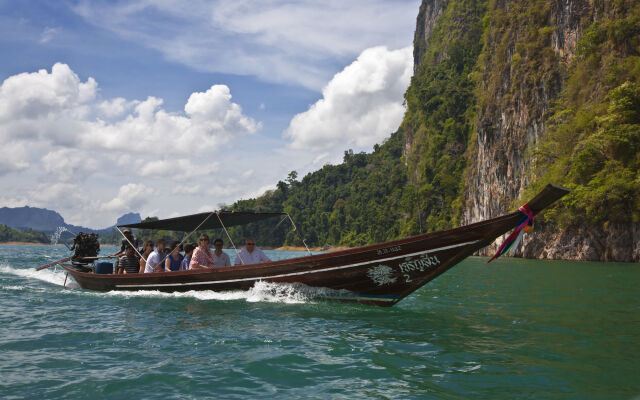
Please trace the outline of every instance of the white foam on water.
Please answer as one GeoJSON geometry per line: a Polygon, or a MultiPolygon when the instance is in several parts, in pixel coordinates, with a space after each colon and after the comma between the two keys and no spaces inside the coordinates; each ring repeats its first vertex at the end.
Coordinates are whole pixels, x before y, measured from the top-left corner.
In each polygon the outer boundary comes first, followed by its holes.
{"type": "Polygon", "coordinates": [[[251,303],[258,302],[280,303],[291,304],[309,303],[318,298],[327,297],[335,293],[343,293],[343,291],[338,292],[325,288],[316,288],[296,283],[291,284],[287,283],[275,283],[259,281],[250,289],[246,291],[229,291],[219,292],[210,290],[200,291],[174,292],[168,293],[155,290],[151,291],[140,290],[138,291],[112,291],[104,293],[100,292],[90,292],[90,295],[99,296],[121,297],[132,298],[190,298],[205,301],[231,301],[244,300],[251,303]]]}
{"type": "MultiPolygon", "coordinates": [[[[15,268],[5,264],[0,264],[0,274],[6,274],[13,275],[25,278],[41,280],[42,281],[60,286],[64,286],[65,274],[63,270],[52,267],[48,269],[37,271],[31,268],[15,268]]],[[[77,288],[79,287],[73,279],[69,278],[66,284],[66,288],[77,288]]]]}
{"type": "Polygon", "coordinates": [[[267,302],[292,304],[309,302],[314,296],[310,295],[314,288],[310,288],[303,285],[295,284],[282,284],[266,282],[257,282],[252,288],[246,291],[230,291],[218,292],[210,290],[200,291],[175,292],[169,293],[157,291],[113,291],[97,294],[100,295],[126,297],[157,298],[192,298],[205,301],[213,300],[218,301],[225,301],[244,300],[248,302],[267,302]]]}
{"type": "MultiPolygon", "coordinates": [[[[142,290],[138,291],[81,292],[95,296],[133,297],[148,298],[191,298],[204,301],[229,301],[244,300],[248,302],[263,302],[293,304],[308,303],[318,298],[330,296],[336,292],[326,288],[316,288],[297,283],[275,283],[260,281],[247,291],[231,291],[219,292],[210,290],[200,291],[174,292],[168,293],[155,290],[151,291],[142,290]]],[[[60,286],[64,286],[65,272],[54,267],[39,271],[34,269],[14,268],[9,265],[0,264],[0,274],[8,274],[31,279],[35,279],[60,286]]],[[[66,283],[66,288],[73,289],[79,288],[78,284],[69,276],[66,283]]],[[[6,286],[7,290],[18,290],[23,286],[6,286]]]]}
{"type": "Polygon", "coordinates": [[[4,286],[0,287],[1,289],[6,290],[16,290],[18,291],[23,290],[26,288],[23,286],[9,285],[11,286],[4,286]]]}

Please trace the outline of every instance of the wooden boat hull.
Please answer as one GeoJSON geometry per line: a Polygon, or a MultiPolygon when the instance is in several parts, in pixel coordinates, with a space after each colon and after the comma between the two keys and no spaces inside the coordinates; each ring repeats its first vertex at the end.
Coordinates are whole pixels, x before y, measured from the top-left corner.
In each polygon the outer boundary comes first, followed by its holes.
{"type": "MultiPolygon", "coordinates": [[[[61,265],[84,289],[103,291],[120,290],[154,290],[166,292],[177,292],[197,290],[229,291],[250,289],[258,281],[296,284],[325,290],[315,292],[315,297],[333,300],[383,306],[392,306],[411,293],[516,226],[523,216],[522,212],[515,212],[500,217],[450,230],[420,235],[404,239],[342,251],[260,264],[202,270],[147,274],[105,275],[83,272],[77,266],[66,264],[61,265]]],[[[528,204],[537,213],[567,193],[566,189],[549,185],[528,204]]]]}

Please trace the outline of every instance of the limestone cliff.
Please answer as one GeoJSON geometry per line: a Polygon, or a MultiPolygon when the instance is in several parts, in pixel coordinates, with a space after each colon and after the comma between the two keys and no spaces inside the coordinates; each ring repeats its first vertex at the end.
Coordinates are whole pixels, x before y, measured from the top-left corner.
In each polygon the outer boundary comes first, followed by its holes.
{"type": "MultiPolygon", "coordinates": [[[[423,0],[418,17],[414,44],[415,76],[407,93],[408,115],[403,123],[408,176],[419,194],[447,189],[442,183],[449,175],[462,182],[451,191],[450,208],[421,203],[418,195],[416,218],[441,228],[480,221],[513,210],[532,193],[526,190],[552,178],[575,189],[576,194],[558,209],[556,217],[541,222],[523,243],[521,255],[526,257],[595,260],[640,261],[640,233],[637,201],[629,198],[638,194],[638,184],[627,185],[623,182],[609,185],[622,194],[607,200],[596,198],[598,189],[607,197],[605,180],[615,175],[599,176],[597,168],[617,168],[627,174],[627,181],[640,182],[633,156],[637,158],[640,132],[632,110],[620,114],[626,130],[620,142],[631,146],[629,158],[620,151],[608,151],[609,147],[616,148],[615,140],[606,137],[616,124],[607,124],[607,107],[614,107],[612,93],[627,84],[629,94],[622,103],[633,103],[639,74],[635,72],[638,53],[637,3],[632,1],[600,2],[591,0],[540,0],[452,1],[423,0]],[[440,125],[426,114],[443,110],[423,106],[444,93],[435,91],[433,81],[425,82],[425,77],[453,57],[451,45],[462,41],[465,54],[474,56],[463,61],[464,74],[455,78],[456,82],[469,77],[474,87],[466,102],[457,102],[445,119],[468,127],[453,144],[451,135],[442,137],[450,143],[435,147],[433,143],[447,128],[447,122],[440,125]],[[576,167],[584,148],[593,145],[590,138],[598,135],[602,161],[587,169],[588,179],[579,177],[584,169],[576,167]],[[541,145],[546,149],[556,147],[570,135],[557,133],[573,128],[584,130],[565,146],[570,150],[541,153],[541,145]],[[580,116],[581,108],[594,114],[588,127],[570,122],[580,116]],[[587,210],[586,198],[603,205],[599,212],[587,210]],[[441,167],[449,156],[460,160],[456,168],[441,167]],[[630,70],[614,69],[615,63],[630,64],[630,70]],[[479,52],[472,47],[473,40],[478,40],[482,46],[479,52]],[[477,29],[480,20],[482,28],[481,34],[467,35],[477,29]],[[441,32],[454,26],[456,31],[453,35],[441,32]],[[425,164],[424,159],[430,157],[435,161],[425,164]],[[608,206],[622,211],[609,212],[608,206]],[[588,80],[580,88],[580,79],[588,80]],[[595,77],[586,77],[587,70],[595,77]]],[[[451,76],[457,71],[453,68],[438,77],[451,76]]]]}

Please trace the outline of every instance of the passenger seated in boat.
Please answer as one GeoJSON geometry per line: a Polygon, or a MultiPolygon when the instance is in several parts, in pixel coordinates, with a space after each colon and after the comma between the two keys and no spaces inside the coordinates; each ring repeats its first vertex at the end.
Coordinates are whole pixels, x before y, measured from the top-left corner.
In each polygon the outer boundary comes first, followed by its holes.
{"type": "Polygon", "coordinates": [[[126,237],[122,239],[121,244],[120,250],[113,254],[113,256],[119,257],[125,254],[126,253],[126,249],[132,245],[136,247],[136,249],[139,245],[139,241],[132,235],[131,230],[127,229],[123,230],[123,235],[126,237]]]}
{"type": "Polygon", "coordinates": [[[223,243],[222,239],[218,238],[214,240],[214,244],[213,259],[216,267],[230,267],[231,265],[230,259],[228,255],[223,252],[223,243]]]}
{"type": "Polygon", "coordinates": [[[119,250],[111,256],[117,257],[114,264],[114,270],[117,273],[123,269],[119,265],[120,258],[125,254],[127,248],[131,246],[131,245],[135,246],[136,250],[139,245],[139,241],[133,236],[130,229],[125,229],[123,232],[124,237],[121,242],[121,246],[119,250]]]}
{"type": "Polygon", "coordinates": [[[182,262],[184,257],[180,252],[183,249],[179,242],[175,241],[170,246],[171,251],[169,255],[165,259],[165,272],[174,271],[179,271],[182,262]]]}
{"type": "Polygon", "coordinates": [[[252,238],[247,238],[245,242],[245,247],[241,249],[237,256],[235,260],[235,265],[243,265],[252,264],[263,263],[271,261],[264,253],[261,249],[255,246],[255,240],[252,238]]]}
{"type": "Polygon", "coordinates": [[[124,256],[120,257],[119,262],[119,266],[118,273],[120,274],[124,273],[125,274],[134,274],[139,272],[139,262],[135,252],[134,248],[130,246],[127,246],[124,256]]]}
{"type": "Polygon", "coordinates": [[[144,273],[146,264],[146,260],[153,250],[154,246],[152,241],[148,240],[143,243],[141,255],[143,256],[139,259],[139,273],[144,273]]]}
{"type": "Polygon", "coordinates": [[[164,272],[164,266],[162,263],[163,259],[165,258],[164,251],[166,243],[165,243],[164,239],[158,239],[156,242],[156,249],[148,255],[147,261],[145,267],[144,273],[164,272]]]}
{"type": "Polygon", "coordinates": [[[196,248],[196,244],[192,243],[191,243],[184,245],[185,256],[184,254],[183,260],[181,264],[180,270],[188,270],[189,268],[190,261],[192,257],[193,252],[196,248]]]}
{"type": "Polygon", "coordinates": [[[214,268],[215,265],[209,245],[210,241],[208,235],[202,234],[199,239],[199,245],[194,251],[189,265],[189,269],[201,269],[214,268]]]}

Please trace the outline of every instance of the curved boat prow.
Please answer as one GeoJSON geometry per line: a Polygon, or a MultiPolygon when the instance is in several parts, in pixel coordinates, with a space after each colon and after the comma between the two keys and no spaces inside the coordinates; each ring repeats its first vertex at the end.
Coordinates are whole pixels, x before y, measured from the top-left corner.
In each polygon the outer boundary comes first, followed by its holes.
{"type": "Polygon", "coordinates": [[[570,190],[561,186],[553,184],[548,184],[532,199],[527,203],[531,208],[535,214],[536,214],[548,207],[555,202],[570,192],[570,190]]]}

